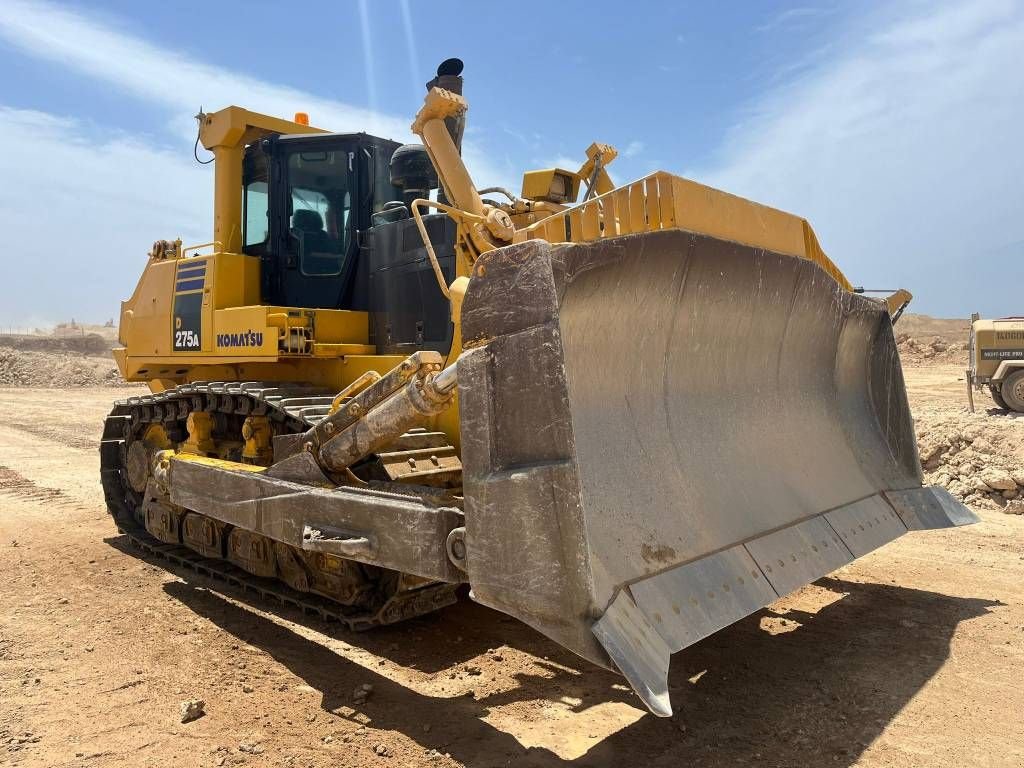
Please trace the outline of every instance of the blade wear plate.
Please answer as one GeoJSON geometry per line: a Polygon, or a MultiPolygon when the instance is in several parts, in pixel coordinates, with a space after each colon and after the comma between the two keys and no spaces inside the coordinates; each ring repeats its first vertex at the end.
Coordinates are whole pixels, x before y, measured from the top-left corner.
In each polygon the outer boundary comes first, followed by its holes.
{"type": "Polygon", "coordinates": [[[846,546],[855,557],[860,557],[896,538],[907,531],[907,527],[888,503],[878,495],[827,513],[824,516],[846,546]]]}
{"type": "Polygon", "coordinates": [[[462,307],[464,353],[459,368],[469,576],[475,599],[519,618],[587,659],[622,671],[654,712],[666,714],[661,688],[668,655],[913,527],[895,520],[880,491],[912,495],[922,488],[917,449],[889,315],[882,303],[845,291],[814,262],[679,230],[626,236],[589,244],[551,246],[538,240],[493,251],[479,258],[462,307]],[[858,529],[848,548],[831,521],[858,529]],[[683,611],[686,599],[710,592],[715,600],[683,611]]]}
{"type": "Polygon", "coordinates": [[[836,533],[822,515],[748,542],[747,548],[779,596],[785,595],[851,562],[855,558],[840,541],[836,533]]]}
{"type": "Polygon", "coordinates": [[[738,546],[662,573],[656,576],[634,583],[629,591],[646,616],[651,616],[655,627],[674,653],[749,614],[778,597],[745,547],[738,546]]]}

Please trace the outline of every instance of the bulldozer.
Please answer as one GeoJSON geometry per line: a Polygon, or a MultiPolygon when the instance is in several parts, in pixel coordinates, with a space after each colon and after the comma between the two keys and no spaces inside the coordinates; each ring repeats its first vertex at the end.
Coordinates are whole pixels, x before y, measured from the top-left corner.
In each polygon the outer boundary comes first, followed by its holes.
{"type": "Polygon", "coordinates": [[[996,407],[1000,409],[1024,413],[1024,317],[1009,317],[994,319],[982,319],[978,313],[973,313],[968,345],[969,366],[966,372],[967,391],[970,410],[975,411],[974,390],[987,389],[996,407]]]}
{"type": "Polygon", "coordinates": [[[117,528],[147,552],[361,630],[443,609],[468,588],[470,599],[517,618],[590,662],[623,675],[651,713],[671,715],[667,681],[671,655],[909,531],[965,525],[977,518],[940,488],[924,486],[892,325],[910,294],[875,299],[859,293],[823,250],[807,220],[662,171],[617,187],[607,171],[616,149],[594,142],[578,169],[551,168],[524,172],[521,192],[476,187],[460,153],[467,111],[460,60],[442,62],[411,127],[420,144],[313,128],[303,112],[289,121],[233,107],[198,115],[199,139],[214,161],[214,229],[211,243],[155,242],[132,297],[122,304],[116,362],[127,381],[148,382],[150,393],[116,403],[103,425],[100,479],[117,528]]]}

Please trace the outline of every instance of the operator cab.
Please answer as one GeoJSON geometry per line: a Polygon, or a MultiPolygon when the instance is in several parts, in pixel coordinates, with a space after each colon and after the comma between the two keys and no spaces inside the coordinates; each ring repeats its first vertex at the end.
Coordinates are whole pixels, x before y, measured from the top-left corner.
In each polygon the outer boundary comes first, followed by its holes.
{"type": "MultiPolygon", "coordinates": [[[[448,302],[439,290],[420,235],[407,206],[416,196],[426,196],[438,185],[423,148],[359,133],[271,136],[246,147],[243,170],[243,252],[261,259],[261,295],[263,304],[303,308],[345,309],[370,312],[370,336],[379,353],[410,353],[419,349],[431,349],[447,354],[452,336],[448,302]],[[421,169],[425,162],[429,170],[410,174],[409,168],[421,169]]],[[[454,279],[455,224],[443,213],[423,217],[448,282],[454,279]]]]}
{"type": "Polygon", "coordinates": [[[351,301],[358,256],[358,233],[370,227],[370,215],[400,194],[389,182],[388,163],[398,144],[364,134],[313,134],[270,137],[246,148],[243,174],[243,252],[262,258],[262,295],[264,303],[309,308],[338,308],[351,301]]]}

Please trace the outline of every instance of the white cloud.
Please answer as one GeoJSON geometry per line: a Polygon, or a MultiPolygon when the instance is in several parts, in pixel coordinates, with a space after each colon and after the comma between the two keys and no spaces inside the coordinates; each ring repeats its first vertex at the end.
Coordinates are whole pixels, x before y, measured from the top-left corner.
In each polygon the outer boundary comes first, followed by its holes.
{"type": "MultiPolygon", "coordinates": [[[[189,243],[209,240],[212,227],[212,167],[198,167],[190,156],[196,128],[192,116],[202,104],[209,110],[236,103],[258,112],[289,117],[296,111],[308,111],[314,124],[336,131],[363,131],[401,141],[415,141],[408,128],[419,104],[411,102],[409,115],[394,116],[314,95],[295,88],[267,82],[189,58],[164,42],[153,43],[122,30],[116,22],[46,2],[4,0],[0,21],[0,40],[25,54],[54,63],[122,91],[127,99],[143,102],[139,108],[165,117],[169,132],[165,137],[133,136],[113,125],[100,126],[44,113],[11,109],[0,104],[0,136],[5,146],[18,148],[0,156],[0,220],[10,254],[0,299],[0,324],[15,325],[29,313],[59,321],[71,313],[85,320],[104,320],[117,313],[118,301],[129,296],[152,240],[180,235],[189,243]]],[[[465,159],[480,186],[509,183],[508,163],[496,163],[472,140],[464,142],[465,159]]]]}
{"type": "Polygon", "coordinates": [[[802,7],[792,7],[781,12],[766,23],[757,28],[759,32],[767,32],[779,27],[805,24],[821,17],[831,15],[836,9],[816,6],[804,6],[802,7]]]}
{"type": "MultiPolygon", "coordinates": [[[[33,0],[5,0],[0,22],[0,38],[29,55],[52,61],[117,87],[136,98],[164,107],[170,112],[169,121],[180,135],[193,138],[196,124],[192,118],[200,104],[212,110],[235,103],[261,113],[289,117],[299,110],[310,114],[312,124],[337,132],[363,131],[402,142],[419,141],[408,130],[420,102],[410,101],[408,115],[396,116],[318,96],[302,90],[265,81],[189,58],[163,43],[159,45],[131,35],[66,7],[33,0]]],[[[506,183],[502,169],[494,165],[485,149],[468,140],[464,144],[465,160],[481,186],[506,183]]]]}
{"type": "Polygon", "coordinates": [[[549,156],[540,159],[535,164],[537,168],[558,168],[574,172],[578,170],[587,159],[585,154],[581,153],[580,158],[574,158],[564,154],[549,156]]]}
{"type": "Polygon", "coordinates": [[[1024,124],[1024,13],[1016,3],[976,1],[956,5],[912,4],[910,13],[868,20],[869,34],[829,52],[798,78],[768,93],[729,134],[717,162],[690,175],[719,187],[804,215],[815,227],[824,246],[856,283],[903,284],[915,291],[917,311],[964,316],[975,309],[985,314],[1020,313],[1020,285],[1024,284],[1024,218],[1021,214],[1020,180],[1024,175],[1020,125],[1024,124]]]}
{"type": "Polygon", "coordinates": [[[389,116],[372,110],[318,97],[298,89],[270,83],[186,57],[167,44],[158,45],[128,34],[71,9],[48,3],[23,0],[6,0],[4,13],[0,17],[0,36],[13,46],[32,56],[47,59],[115,86],[140,99],[169,108],[182,116],[175,122],[190,135],[194,135],[194,122],[191,118],[201,104],[213,109],[237,103],[258,112],[287,117],[298,111],[308,111],[316,124],[335,131],[365,131],[402,141],[411,140],[409,129],[411,118],[389,116]]]}
{"type": "Polygon", "coordinates": [[[623,151],[623,156],[627,158],[634,158],[641,154],[645,150],[645,145],[643,141],[634,140],[627,145],[623,151]]]}
{"type": "Polygon", "coordinates": [[[53,323],[71,318],[99,322],[118,315],[119,301],[129,296],[145,263],[145,255],[154,240],[181,236],[190,243],[209,241],[207,222],[212,201],[212,170],[196,165],[189,156],[145,145],[126,135],[95,139],[88,125],[39,112],[0,107],[0,144],[18,150],[0,153],[0,198],[6,255],[0,316],[1,326],[39,325],[43,319],[53,323]]]}

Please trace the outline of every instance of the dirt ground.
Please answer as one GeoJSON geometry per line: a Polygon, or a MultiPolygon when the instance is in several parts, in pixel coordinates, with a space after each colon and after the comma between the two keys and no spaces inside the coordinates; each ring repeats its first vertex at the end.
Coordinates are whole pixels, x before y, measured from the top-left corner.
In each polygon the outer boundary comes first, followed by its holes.
{"type": "MultiPolygon", "coordinates": [[[[1021,766],[1024,760],[1024,516],[979,507],[982,523],[966,529],[911,534],[674,656],[670,683],[677,715],[668,721],[648,715],[620,678],[586,664],[521,624],[469,601],[398,627],[355,635],[284,608],[269,612],[229,586],[133,556],[106,515],[98,482],[97,441],[102,417],[125,388],[0,390],[0,766],[679,766],[1021,766]],[[206,716],[180,724],[179,704],[193,698],[205,699],[206,716]],[[353,692],[365,683],[373,687],[365,703],[355,703],[353,692]]],[[[908,385],[915,411],[932,420],[963,413],[962,363],[907,368],[908,385]]],[[[1022,436],[1024,420],[993,412],[981,415],[1022,436]]]]}

